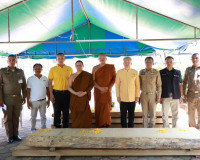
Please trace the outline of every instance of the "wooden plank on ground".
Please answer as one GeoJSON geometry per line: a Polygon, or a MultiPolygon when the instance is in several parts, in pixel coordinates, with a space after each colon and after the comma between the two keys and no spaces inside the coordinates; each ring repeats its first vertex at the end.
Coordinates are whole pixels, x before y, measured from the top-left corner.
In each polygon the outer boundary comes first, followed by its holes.
{"type": "Polygon", "coordinates": [[[48,129],[40,131],[38,130],[34,132],[26,138],[25,143],[26,146],[37,147],[57,147],[80,148],[94,148],[121,149],[119,148],[128,149],[200,149],[200,131],[194,128],[185,128],[181,129],[175,128],[164,129],[148,128],[113,128],[91,129],[73,129],[67,128],[69,129],[56,129],[48,130],[48,129]]]}
{"type": "MultiPolygon", "coordinates": [[[[111,112],[111,117],[120,117],[120,112],[111,112]]],[[[142,112],[135,112],[135,117],[142,117],[142,112]]],[[[158,111],[156,113],[156,117],[162,117],[162,112],[158,111]]],[[[171,111],[169,114],[169,117],[172,117],[171,111]]],[[[94,119],[95,116],[95,115],[96,114],[92,113],[94,119]]]]}
{"type": "MultiPolygon", "coordinates": [[[[121,123],[121,119],[119,118],[112,118],[111,121],[112,124],[117,123],[121,123]]],[[[134,121],[135,124],[140,123],[142,124],[143,123],[143,119],[141,118],[135,118],[134,121]]],[[[157,124],[163,124],[162,118],[157,118],[156,121],[157,124]]],[[[171,125],[172,121],[172,118],[169,118],[169,122],[171,125]]],[[[95,121],[96,120],[92,119],[92,123],[95,123],[95,121]]],[[[71,119],[70,118],[69,123],[72,123],[71,119]]],[[[128,119],[127,117],[127,121],[128,123],[128,119]]]]}
{"type": "Polygon", "coordinates": [[[190,150],[170,149],[166,150],[161,149],[157,150],[153,149],[155,150],[146,149],[148,150],[130,149],[84,149],[64,148],[55,148],[57,149],[53,152],[50,152],[48,148],[28,147],[23,144],[25,143],[21,143],[20,145],[13,149],[12,155],[15,156],[28,156],[26,157],[33,156],[59,156],[77,156],[75,157],[84,156],[166,156],[170,155],[171,156],[186,155],[190,156],[193,155],[195,156],[200,155],[200,150],[190,150]]]}
{"type": "MultiPolygon", "coordinates": [[[[110,128],[121,128],[121,123],[114,123],[112,124],[111,124],[110,128]]],[[[134,124],[134,128],[143,128],[143,124],[134,124]]],[[[163,126],[163,124],[155,124],[155,127],[153,128],[162,128],[163,126]]],[[[95,128],[96,126],[94,123],[92,127],[95,128]]]]}

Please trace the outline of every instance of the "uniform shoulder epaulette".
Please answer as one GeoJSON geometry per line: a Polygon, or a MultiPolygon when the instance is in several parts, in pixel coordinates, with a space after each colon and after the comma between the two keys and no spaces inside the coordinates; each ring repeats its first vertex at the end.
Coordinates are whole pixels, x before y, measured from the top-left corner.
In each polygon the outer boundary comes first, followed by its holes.
{"type": "Polygon", "coordinates": [[[145,70],[143,69],[142,69],[138,72],[140,73],[145,70]]]}
{"type": "Polygon", "coordinates": [[[192,67],[187,67],[185,71],[186,72],[190,71],[192,67]]]}
{"type": "Polygon", "coordinates": [[[140,75],[144,75],[145,73],[145,69],[141,69],[139,73],[140,75]]]}
{"type": "Polygon", "coordinates": [[[191,67],[187,67],[186,70],[193,68],[191,67]]]}
{"type": "Polygon", "coordinates": [[[7,67],[3,68],[1,68],[2,73],[3,72],[6,72],[7,71],[7,67]]]}

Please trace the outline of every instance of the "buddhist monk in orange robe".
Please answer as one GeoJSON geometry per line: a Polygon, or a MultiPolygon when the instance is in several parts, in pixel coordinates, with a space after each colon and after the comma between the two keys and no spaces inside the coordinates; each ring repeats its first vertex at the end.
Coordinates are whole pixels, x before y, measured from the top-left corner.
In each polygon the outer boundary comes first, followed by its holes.
{"type": "Polygon", "coordinates": [[[106,64],[107,57],[103,54],[100,54],[99,57],[100,64],[94,67],[93,70],[93,78],[95,82],[94,88],[94,92],[95,110],[95,118],[96,126],[101,128],[104,127],[109,127],[111,124],[111,115],[110,115],[112,100],[112,88],[115,82],[116,77],[116,73],[114,65],[106,64]]]}
{"type": "Polygon", "coordinates": [[[68,88],[68,89],[71,93],[70,102],[71,118],[72,122],[72,128],[91,128],[92,126],[92,115],[89,104],[89,100],[91,99],[91,91],[94,85],[92,74],[89,73],[85,71],[83,71],[83,62],[81,61],[77,61],[75,64],[77,71],[76,73],[71,75],[69,79],[68,88]]]}

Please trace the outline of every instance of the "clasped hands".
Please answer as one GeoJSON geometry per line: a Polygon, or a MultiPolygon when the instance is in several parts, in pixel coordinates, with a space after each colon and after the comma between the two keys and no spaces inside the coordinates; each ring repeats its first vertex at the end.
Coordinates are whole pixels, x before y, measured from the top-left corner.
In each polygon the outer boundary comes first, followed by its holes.
{"type": "Polygon", "coordinates": [[[108,87],[99,87],[99,89],[101,92],[102,93],[108,92],[109,88],[108,90],[108,87]]]}
{"type": "Polygon", "coordinates": [[[82,97],[86,95],[88,93],[85,91],[80,91],[76,92],[76,94],[78,97],[82,97]]]}

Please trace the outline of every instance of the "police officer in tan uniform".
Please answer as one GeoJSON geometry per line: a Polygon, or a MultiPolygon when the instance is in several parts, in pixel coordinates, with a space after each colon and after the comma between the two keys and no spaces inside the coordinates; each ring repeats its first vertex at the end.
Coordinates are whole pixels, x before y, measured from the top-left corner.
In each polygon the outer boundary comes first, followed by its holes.
{"type": "Polygon", "coordinates": [[[187,102],[188,100],[188,108],[189,122],[189,126],[191,127],[195,127],[196,129],[195,113],[195,109],[197,109],[198,115],[198,128],[200,128],[200,72],[199,59],[199,55],[200,54],[196,53],[192,55],[192,61],[193,65],[192,66],[187,68],[185,72],[185,74],[183,82],[183,87],[184,97],[187,102]],[[188,90],[186,94],[186,89],[188,86],[188,90]]]}
{"type": "Polygon", "coordinates": [[[26,81],[23,70],[22,70],[14,66],[17,62],[16,56],[14,55],[9,55],[8,58],[8,67],[0,69],[0,106],[4,106],[5,103],[6,107],[6,111],[5,108],[3,109],[4,115],[4,121],[6,132],[8,139],[8,143],[12,143],[14,141],[21,141],[21,139],[18,135],[19,119],[20,113],[22,109],[22,105],[25,103],[26,93],[26,81]],[[21,95],[21,91],[22,93],[24,95],[21,95]]]}
{"type": "Polygon", "coordinates": [[[146,128],[153,128],[155,124],[156,112],[156,104],[159,103],[160,103],[161,93],[161,80],[159,71],[156,71],[158,70],[152,68],[153,63],[154,61],[152,57],[146,57],[145,60],[146,69],[142,69],[139,74],[140,79],[141,91],[140,101],[142,106],[143,118],[143,127],[146,128]],[[150,123],[148,123],[148,114],[150,117],[150,123]]]}

